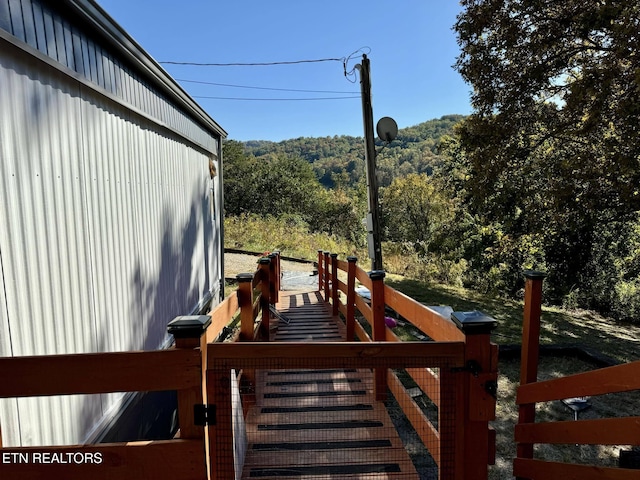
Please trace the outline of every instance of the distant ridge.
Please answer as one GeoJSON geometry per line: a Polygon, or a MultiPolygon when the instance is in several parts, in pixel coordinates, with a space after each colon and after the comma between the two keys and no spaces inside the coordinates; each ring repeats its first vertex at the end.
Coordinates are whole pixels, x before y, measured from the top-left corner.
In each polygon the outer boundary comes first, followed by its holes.
{"type": "MultiPolygon", "coordinates": [[[[352,186],[358,183],[364,176],[363,148],[363,137],[336,135],[332,137],[301,137],[278,142],[257,140],[243,142],[247,154],[267,160],[272,157],[282,155],[299,157],[311,163],[317,176],[322,184],[328,187],[333,187],[337,185],[352,186]]],[[[465,118],[464,115],[448,115],[399,130],[397,139],[382,149],[382,142],[377,140],[379,154],[378,161],[378,173],[381,186],[388,186],[394,178],[412,173],[425,173],[430,174],[433,168],[441,159],[438,149],[442,137],[453,134],[454,126],[465,118]]]]}

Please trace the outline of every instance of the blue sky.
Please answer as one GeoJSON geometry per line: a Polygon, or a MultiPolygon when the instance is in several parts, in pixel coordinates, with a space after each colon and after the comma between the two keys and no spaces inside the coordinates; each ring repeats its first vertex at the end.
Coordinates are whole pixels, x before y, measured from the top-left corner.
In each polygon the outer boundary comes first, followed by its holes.
{"type": "MultiPolygon", "coordinates": [[[[461,7],[453,0],[402,0],[398,2],[354,0],[313,2],[306,0],[257,1],[147,0],[98,0],[99,4],[157,61],[186,61],[208,63],[235,63],[272,62],[345,57],[362,47],[370,47],[374,120],[391,115],[401,128],[452,113],[470,114],[469,88],[452,68],[459,50],[451,28],[461,7]]],[[[246,67],[204,67],[162,65],[229,134],[229,138],[239,140],[280,140],[305,136],[363,135],[360,99],[289,101],[291,100],[248,101],[195,98],[202,96],[244,98],[299,98],[360,96],[360,85],[344,78],[342,62],[327,62],[280,66],[246,67]],[[184,80],[270,88],[347,92],[338,94],[291,92],[225,87],[186,82],[184,80]]],[[[363,58],[359,54],[348,66],[352,67],[363,58]]]]}

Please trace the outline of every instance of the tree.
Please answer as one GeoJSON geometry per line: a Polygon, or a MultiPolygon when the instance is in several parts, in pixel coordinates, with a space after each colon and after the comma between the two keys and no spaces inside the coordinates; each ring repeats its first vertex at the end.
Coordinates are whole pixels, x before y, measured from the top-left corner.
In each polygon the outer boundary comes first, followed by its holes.
{"type": "Polygon", "coordinates": [[[598,205],[626,212],[639,210],[640,196],[637,188],[640,174],[640,3],[611,0],[464,0],[465,11],[460,15],[455,26],[462,51],[457,63],[458,70],[473,87],[472,102],[476,112],[462,130],[462,141],[475,168],[476,182],[486,190],[500,186],[508,169],[517,176],[527,167],[539,168],[554,178],[569,175],[577,179],[571,186],[566,183],[556,186],[557,194],[579,195],[597,200],[598,205]]]}
{"type": "Polygon", "coordinates": [[[595,239],[610,238],[599,233],[612,223],[619,224],[631,219],[640,208],[640,69],[640,3],[614,0],[462,0],[464,8],[455,26],[462,52],[456,64],[458,70],[473,87],[472,102],[475,112],[458,128],[461,150],[469,175],[465,185],[471,205],[490,222],[500,222],[508,236],[521,236],[544,232],[545,259],[551,271],[550,279],[561,294],[570,290],[591,262],[595,239]]]}
{"type": "Polygon", "coordinates": [[[430,177],[424,174],[411,174],[405,177],[395,179],[389,187],[382,189],[381,195],[382,201],[382,207],[387,240],[399,242],[408,242],[414,244],[417,250],[426,250],[437,234],[441,230],[452,220],[454,215],[452,202],[441,194],[430,177]]]}

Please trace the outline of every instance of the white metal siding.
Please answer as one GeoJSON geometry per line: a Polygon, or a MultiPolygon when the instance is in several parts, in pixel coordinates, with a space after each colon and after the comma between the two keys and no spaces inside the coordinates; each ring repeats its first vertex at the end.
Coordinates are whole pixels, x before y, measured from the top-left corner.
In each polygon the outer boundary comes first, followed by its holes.
{"type": "MultiPolygon", "coordinates": [[[[0,259],[2,268],[0,327],[0,356],[130,350],[159,348],[166,339],[166,324],[176,315],[188,313],[208,291],[218,292],[218,260],[213,253],[219,241],[211,223],[211,183],[208,172],[209,154],[185,143],[183,139],[39,61],[9,49],[0,53],[0,259]]],[[[122,394],[81,396],[8,400],[0,402],[0,420],[4,445],[40,445],[82,442],[105,412],[112,411],[122,394]]]]}
{"type": "Polygon", "coordinates": [[[38,0],[0,0],[0,29],[7,31],[17,38],[68,68],[78,73],[105,90],[152,117],[157,119],[198,145],[211,152],[216,152],[216,142],[209,132],[183,112],[160,91],[152,87],[137,74],[125,66],[125,62],[117,57],[117,53],[109,51],[91,31],[87,31],[85,26],[72,23],[59,12],[55,11],[55,3],[49,3],[38,0]]]}

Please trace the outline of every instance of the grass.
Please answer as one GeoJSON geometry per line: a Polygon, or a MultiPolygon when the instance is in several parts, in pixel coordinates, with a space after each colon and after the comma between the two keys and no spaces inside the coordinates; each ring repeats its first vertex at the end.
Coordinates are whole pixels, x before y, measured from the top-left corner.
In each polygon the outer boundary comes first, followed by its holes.
{"type": "Polygon", "coordinates": [[[225,217],[225,247],[242,249],[250,251],[270,251],[279,250],[282,255],[310,260],[317,260],[317,250],[329,251],[337,254],[342,258],[352,255],[367,255],[356,248],[349,242],[319,233],[309,233],[306,225],[291,220],[268,217],[264,218],[253,215],[244,215],[237,217],[225,217]]]}
{"type": "MultiPolygon", "coordinates": [[[[590,311],[569,311],[554,307],[542,307],[540,344],[552,345],[565,344],[578,344],[588,347],[614,359],[621,363],[640,359],[640,326],[628,324],[620,324],[590,311]]],[[[493,341],[500,345],[521,344],[523,303],[518,301],[487,296],[464,288],[429,284],[394,275],[387,275],[386,284],[421,302],[431,305],[449,305],[455,310],[480,310],[493,317],[498,321],[498,326],[493,335],[493,341]]]]}

